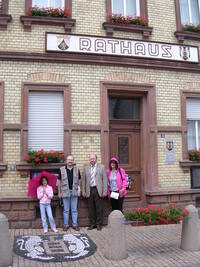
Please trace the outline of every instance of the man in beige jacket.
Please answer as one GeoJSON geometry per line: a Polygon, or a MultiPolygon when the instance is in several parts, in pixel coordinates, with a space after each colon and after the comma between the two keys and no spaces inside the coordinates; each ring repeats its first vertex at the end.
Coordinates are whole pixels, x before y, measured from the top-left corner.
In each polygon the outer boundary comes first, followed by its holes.
{"type": "Polygon", "coordinates": [[[84,172],[82,182],[82,196],[87,198],[88,200],[89,217],[90,221],[90,225],[88,229],[89,230],[91,230],[97,227],[97,231],[102,229],[103,217],[103,198],[107,196],[107,180],[106,171],[104,165],[97,163],[97,157],[95,154],[91,154],[90,157],[90,163],[84,167],[84,172]]]}

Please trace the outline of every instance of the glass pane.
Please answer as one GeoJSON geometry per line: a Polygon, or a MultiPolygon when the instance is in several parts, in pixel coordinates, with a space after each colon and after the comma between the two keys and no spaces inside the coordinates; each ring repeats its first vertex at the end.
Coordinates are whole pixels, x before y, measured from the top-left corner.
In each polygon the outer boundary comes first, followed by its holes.
{"type": "MultiPolygon", "coordinates": [[[[40,0],[32,0],[32,6],[36,6],[42,8],[42,7],[46,7],[48,5],[43,4],[45,3],[40,0]]],[[[46,3],[47,3],[47,2],[46,1],[46,3]]]]}
{"type": "Polygon", "coordinates": [[[61,0],[50,0],[50,7],[57,8],[63,8],[63,1],[61,0]]]}
{"type": "Polygon", "coordinates": [[[47,1],[37,0],[32,0],[32,6],[37,6],[41,8],[44,7],[44,8],[48,7],[57,8],[64,8],[63,3],[64,3],[63,0],[51,0],[47,1]]]}
{"type": "Polygon", "coordinates": [[[190,21],[189,17],[189,13],[188,0],[180,0],[180,6],[181,18],[181,22],[182,24],[189,23],[190,21]]]}
{"type": "Polygon", "coordinates": [[[124,15],[124,0],[112,0],[112,13],[115,14],[120,14],[124,15]]]}
{"type": "Polygon", "coordinates": [[[109,101],[109,118],[112,119],[139,119],[139,100],[137,99],[128,99],[114,98],[110,98],[109,101]]]}
{"type": "Polygon", "coordinates": [[[0,11],[1,13],[2,5],[2,0],[0,0],[0,11]]]}
{"type": "Polygon", "coordinates": [[[187,121],[188,139],[188,148],[189,150],[194,149],[196,148],[195,133],[195,121],[187,121]]]}
{"type": "Polygon", "coordinates": [[[128,164],[129,160],[129,152],[128,148],[129,148],[128,140],[129,142],[128,137],[118,137],[118,153],[119,163],[122,164],[128,164]]]}
{"type": "Polygon", "coordinates": [[[136,11],[136,0],[126,0],[126,16],[129,16],[136,17],[137,12],[136,11]]]}
{"type": "Polygon", "coordinates": [[[199,15],[199,9],[198,0],[190,0],[191,6],[191,23],[196,24],[196,25],[199,24],[200,20],[199,15]]]}

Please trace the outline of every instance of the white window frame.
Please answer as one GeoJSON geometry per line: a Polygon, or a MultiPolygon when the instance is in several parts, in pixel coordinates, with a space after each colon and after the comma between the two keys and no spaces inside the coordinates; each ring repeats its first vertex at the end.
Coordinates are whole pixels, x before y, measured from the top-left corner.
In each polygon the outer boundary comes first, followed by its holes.
{"type": "MultiPolygon", "coordinates": [[[[198,125],[199,127],[200,121],[200,98],[195,97],[195,98],[188,97],[187,99],[186,97],[186,117],[187,123],[189,122],[193,122],[194,124],[194,129],[195,141],[194,148],[191,149],[198,149],[200,149],[199,134],[200,134],[199,131],[200,131],[198,125]]],[[[186,148],[190,149],[189,146],[186,148]]],[[[188,137],[187,135],[187,139],[188,141],[188,137]]],[[[188,126],[187,129],[188,131],[188,126]]]]}
{"type": "MultiPolygon", "coordinates": [[[[50,3],[51,3],[52,0],[44,0],[46,1],[42,0],[41,1],[41,3],[47,2],[47,5],[43,8],[47,8],[52,7],[50,3]]],[[[65,6],[65,0],[60,0],[62,5],[61,8],[63,8],[64,10],[65,6]]],[[[33,4],[34,2],[34,0],[32,0],[32,6],[32,7],[36,6],[33,4]]]]}
{"type": "MultiPolygon", "coordinates": [[[[187,0],[188,9],[189,13],[189,23],[192,23],[192,19],[191,6],[191,0],[187,0]]],[[[200,15],[200,0],[198,0],[199,12],[199,17],[200,15]]]]}
{"type": "MultiPolygon", "coordinates": [[[[136,0],[136,16],[140,16],[140,0],[136,0]]],[[[123,14],[126,18],[127,15],[127,10],[126,5],[127,7],[126,2],[128,0],[123,0],[123,8],[124,6],[123,14]]],[[[111,5],[112,10],[113,12],[113,8],[114,4],[113,4],[115,0],[112,0],[111,5]]]]}
{"type": "Polygon", "coordinates": [[[198,135],[199,137],[198,123],[200,123],[200,120],[195,120],[187,119],[187,123],[189,121],[191,121],[195,123],[195,148],[192,149],[198,149],[199,150],[200,149],[199,144],[198,135]]]}

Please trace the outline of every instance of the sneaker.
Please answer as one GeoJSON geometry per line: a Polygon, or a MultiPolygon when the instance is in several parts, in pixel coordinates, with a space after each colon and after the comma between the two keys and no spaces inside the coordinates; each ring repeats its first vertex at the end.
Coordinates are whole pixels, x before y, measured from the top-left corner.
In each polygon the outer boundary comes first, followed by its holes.
{"type": "Polygon", "coordinates": [[[80,228],[77,226],[72,226],[72,228],[76,231],[80,231],[80,228]]]}
{"type": "Polygon", "coordinates": [[[48,229],[44,229],[44,233],[45,235],[48,231],[48,229]]]}
{"type": "Polygon", "coordinates": [[[97,225],[97,230],[100,231],[102,230],[102,226],[101,225],[97,225]]]}
{"type": "Polygon", "coordinates": [[[91,225],[86,229],[88,230],[92,230],[96,228],[96,226],[95,225],[91,225]]]}
{"type": "Polygon", "coordinates": [[[59,231],[55,228],[54,228],[51,230],[55,233],[57,233],[59,231]]]}
{"type": "Polygon", "coordinates": [[[68,231],[69,230],[69,226],[64,226],[63,229],[63,231],[68,231]]]}

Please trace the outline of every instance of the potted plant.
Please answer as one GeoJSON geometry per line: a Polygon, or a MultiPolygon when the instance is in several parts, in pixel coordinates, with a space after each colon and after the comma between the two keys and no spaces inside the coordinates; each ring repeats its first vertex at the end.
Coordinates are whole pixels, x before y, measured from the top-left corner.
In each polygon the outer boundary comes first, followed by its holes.
{"type": "Polygon", "coordinates": [[[41,165],[43,163],[58,163],[63,162],[64,157],[63,152],[64,151],[53,151],[55,150],[46,151],[42,149],[38,151],[33,150],[29,151],[28,152],[25,158],[26,162],[28,163],[32,163],[32,167],[33,166],[41,165]]]}
{"type": "Polygon", "coordinates": [[[182,220],[188,215],[188,211],[186,209],[180,208],[176,208],[173,203],[170,203],[168,207],[167,208],[151,206],[139,208],[134,208],[133,210],[127,211],[123,211],[126,220],[132,221],[132,225],[136,226],[142,225],[140,224],[147,225],[168,224],[174,223],[178,223],[182,220]]]}
{"type": "Polygon", "coordinates": [[[191,161],[195,161],[200,160],[200,151],[196,149],[192,150],[189,150],[188,152],[189,158],[191,161]]]}
{"type": "Polygon", "coordinates": [[[140,16],[134,17],[128,16],[124,16],[120,14],[112,14],[110,17],[110,22],[116,24],[120,24],[135,25],[144,26],[148,26],[148,20],[140,16]]]}
{"type": "Polygon", "coordinates": [[[34,16],[57,17],[65,17],[65,18],[69,17],[70,14],[69,9],[70,8],[61,9],[63,8],[42,8],[35,6],[29,9],[28,15],[30,16],[34,16]]]}
{"type": "Polygon", "coordinates": [[[195,25],[191,23],[185,23],[183,26],[182,24],[183,30],[187,31],[196,32],[200,32],[200,24],[196,25],[195,25]]]}

